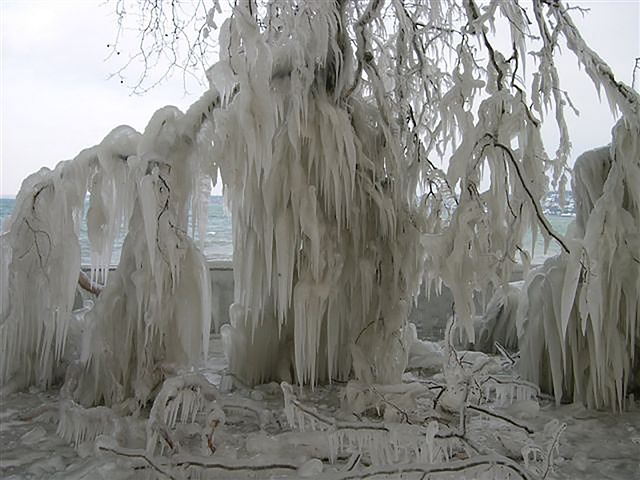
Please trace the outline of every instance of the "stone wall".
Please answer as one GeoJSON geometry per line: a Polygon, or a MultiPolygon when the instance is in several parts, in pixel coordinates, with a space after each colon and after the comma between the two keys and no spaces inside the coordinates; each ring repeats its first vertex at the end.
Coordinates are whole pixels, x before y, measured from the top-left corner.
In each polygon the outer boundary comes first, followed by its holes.
{"type": "MultiPolygon", "coordinates": [[[[416,324],[419,337],[434,340],[444,339],[444,330],[448,319],[452,312],[453,298],[449,289],[443,285],[441,292],[436,292],[433,288],[428,297],[423,288],[416,305],[412,310],[410,317],[410,321],[416,324]]],[[[217,261],[209,263],[211,277],[212,299],[212,313],[213,319],[212,323],[218,331],[221,325],[228,322],[228,311],[234,297],[233,286],[233,275],[232,262],[217,261]]]]}
{"type": "MultiPolygon", "coordinates": [[[[415,305],[410,314],[410,321],[416,324],[419,337],[424,339],[437,340],[444,338],[444,330],[448,319],[452,312],[453,298],[449,289],[444,285],[439,293],[434,289],[426,296],[424,285],[415,305]]],[[[220,326],[229,321],[229,306],[233,303],[234,293],[234,283],[232,261],[209,261],[212,296],[212,328],[219,332],[220,326]]],[[[80,308],[82,304],[82,298],[77,297],[75,308],[80,308]]],[[[88,267],[83,267],[84,271],[89,274],[88,267]]]]}

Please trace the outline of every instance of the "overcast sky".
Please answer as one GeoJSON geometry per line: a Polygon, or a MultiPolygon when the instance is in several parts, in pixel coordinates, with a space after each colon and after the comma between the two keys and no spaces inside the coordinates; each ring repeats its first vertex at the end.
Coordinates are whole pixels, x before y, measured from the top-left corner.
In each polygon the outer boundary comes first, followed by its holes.
{"type": "MultiPolygon", "coordinates": [[[[155,110],[164,105],[173,104],[184,110],[200,95],[202,87],[190,84],[191,95],[185,94],[181,75],[142,96],[132,95],[130,85],[110,76],[121,64],[121,58],[106,59],[109,53],[108,44],[113,43],[116,27],[113,4],[96,0],[0,0],[1,9],[0,28],[1,41],[0,78],[1,113],[0,124],[0,195],[15,195],[24,177],[43,166],[53,167],[59,161],[73,158],[82,149],[97,144],[115,125],[128,124],[141,132],[155,110]]],[[[574,14],[576,22],[590,45],[608,62],[619,79],[631,84],[634,59],[640,56],[640,0],[574,1],[592,10],[586,19],[574,14]]],[[[579,119],[570,118],[569,122],[575,154],[608,143],[613,120],[607,105],[599,103],[597,94],[584,73],[578,71],[576,62],[571,53],[566,53],[558,63],[564,88],[569,90],[581,115],[579,119]]],[[[544,131],[551,144],[555,135],[552,127],[544,131]]],[[[124,44],[122,48],[123,54],[134,47],[124,44]]]]}

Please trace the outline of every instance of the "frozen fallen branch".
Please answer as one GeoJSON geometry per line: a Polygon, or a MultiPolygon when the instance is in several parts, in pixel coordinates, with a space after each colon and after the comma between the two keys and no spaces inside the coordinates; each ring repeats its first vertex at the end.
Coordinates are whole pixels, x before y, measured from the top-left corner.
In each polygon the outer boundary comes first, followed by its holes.
{"type": "Polygon", "coordinates": [[[173,480],[177,480],[180,478],[174,475],[169,469],[165,468],[165,465],[159,460],[148,454],[145,450],[126,448],[119,446],[118,443],[111,438],[107,437],[97,437],[95,443],[95,447],[98,452],[107,452],[127,459],[140,461],[162,476],[161,478],[168,478],[173,480]]]}
{"type": "Polygon", "coordinates": [[[286,472],[297,471],[300,466],[292,463],[273,461],[267,461],[255,459],[240,460],[236,461],[229,459],[214,459],[183,454],[172,457],[172,461],[175,467],[186,470],[212,471],[216,471],[231,473],[242,473],[245,475],[260,472],[270,472],[274,474],[278,471],[286,472]]]}
{"type": "Polygon", "coordinates": [[[496,455],[472,457],[466,460],[453,460],[443,464],[432,465],[415,463],[368,467],[360,470],[323,475],[318,477],[323,480],[347,480],[370,479],[378,478],[383,479],[393,478],[397,475],[404,479],[422,479],[436,477],[442,475],[460,474],[464,473],[473,475],[473,469],[481,469],[484,473],[488,467],[496,476],[499,470],[509,474],[515,474],[519,479],[532,480],[536,478],[528,473],[522,466],[506,457],[496,455]]]}
{"type": "Polygon", "coordinates": [[[504,415],[476,405],[468,404],[466,408],[483,414],[490,417],[496,418],[510,424],[515,426],[523,430],[529,434],[533,434],[534,432],[532,428],[528,426],[523,424],[517,420],[504,415]]]}

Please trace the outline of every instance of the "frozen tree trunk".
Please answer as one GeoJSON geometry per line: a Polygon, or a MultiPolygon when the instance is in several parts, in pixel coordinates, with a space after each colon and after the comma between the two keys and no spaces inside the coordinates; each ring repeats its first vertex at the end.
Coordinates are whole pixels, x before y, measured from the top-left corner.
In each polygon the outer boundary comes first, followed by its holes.
{"type": "Polygon", "coordinates": [[[216,157],[237,160],[221,167],[233,216],[235,301],[230,313],[231,325],[223,331],[232,372],[249,384],[278,379],[312,384],[349,377],[351,371],[361,381],[381,383],[398,383],[407,361],[408,349],[404,332],[409,308],[420,284],[423,260],[420,240],[424,222],[419,215],[414,181],[403,172],[393,130],[370,99],[342,96],[351,73],[338,43],[343,26],[331,1],[314,4],[313,22],[306,23],[304,11],[296,28],[267,44],[256,25],[240,14],[221,28],[230,37],[229,56],[211,69],[211,79],[217,89],[237,92],[227,107],[216,112],[216,157]]]}

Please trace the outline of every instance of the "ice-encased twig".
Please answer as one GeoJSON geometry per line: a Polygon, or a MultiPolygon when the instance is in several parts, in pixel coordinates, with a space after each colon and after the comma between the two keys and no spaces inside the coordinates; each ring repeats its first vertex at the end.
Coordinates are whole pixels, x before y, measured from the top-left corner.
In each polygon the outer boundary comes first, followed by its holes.
{"type": "Polygon", "coordinates": [[[183,423],[194,422],[198,413],[205,412],[205,424],[203,430],[203,435],[208,435],[209,448],[211,448],[213,432],[218,425],[224,423],[225,417],[219,402],[220,395],[216,387],[209,382],[201,374],[184,374],[179,376],[167,379],[155,399],[147,421],[147,452],[153,454],[159,439],[163,438],[165,442],[161,448],[166,444],[172,450],[177,449],[177,443],[172,439],[171,431],[177,422],[183,423]]]}
{"type": "Polygon", "coordinates": [[[397,463],[415,460],[435,462],[449,460],[452,447],[466,449],[464,436],[455,432],[447,432],[448,427],[441,431],[437,421],[432,420],[427,426],[421,424],[372,421],[365,420],[357,421],[344,421],[327,417],[312,407],[302,404],[295,396],[291,386],[283,382],[281,386],[284,394],[284,411],[290,426],[301,431],[321,431],[326,433],[332,461],[346,453],[363,453],[375,464],[397,463]]]}

